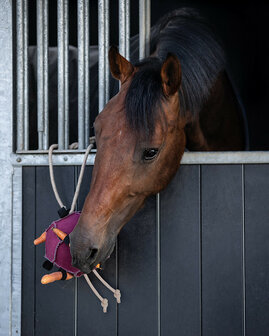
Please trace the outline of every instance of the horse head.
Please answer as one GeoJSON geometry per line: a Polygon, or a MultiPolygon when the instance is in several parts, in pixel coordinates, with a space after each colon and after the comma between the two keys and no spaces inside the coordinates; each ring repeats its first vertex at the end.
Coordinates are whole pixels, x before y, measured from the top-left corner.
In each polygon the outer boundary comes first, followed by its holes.
{"type": "Polygon", "coordinates": [[[137,64],[133,65],[118,53],[117,48],[112,47],[109,52],[110,69],[113,76],[121,82],[120,91],[107,104],[104,109],[97,117],[94,124],[96,139],[97,151],[90,189],[84,204],[78,224],[70,236],[72,260],[74,266],[86,273],[91,271],[97,264],[105,261],[113,251],[117,235],[122,228],[143,205],[147,196],[155,194],[164,189],[175,174],[179,166],[186,144],[185,128],[186,120],[180,114],[179,90],[181,82],[181,67],[178,58],[170,53],[162,63],[158,58],[150,57],[137,64]]]}

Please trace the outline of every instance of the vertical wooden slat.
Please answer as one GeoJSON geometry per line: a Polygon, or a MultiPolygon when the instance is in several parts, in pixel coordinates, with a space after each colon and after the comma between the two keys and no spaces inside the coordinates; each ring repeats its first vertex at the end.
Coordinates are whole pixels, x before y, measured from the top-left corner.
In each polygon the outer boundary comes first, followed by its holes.
{"type": "MultiPolygon", "coordinates": [[[[36,301],[35,324],[35,335],[41,336],[54,335],[73,335],[74,331],[74,289],[75,283],[73,280],[67,281],[59,281],[47,286],[40,284],[41,277],[48,272],[41,267],[44,260],[44,244],[36,247],[36,301]]],[[[57,212],[59,208],[58,204],[53,194],[49,178],[48,167],[36,167],[36,236],[40,235],[50,224],[54,220],[59,218],[57,212]]],[[[54,172],[58,190],[64,204],[70,205],[74,194],[74,167],[55,167],[54,172]]]]}
{"type": "Polygon", "coordinates": [[[203,335],[212,336],[235,336],[242,335],[243,327],[243,296],[242,277],[243,273],[242,256],[242,184],[241,165],[220,165],[210,166],[204,165],[202,168],[202,181],[201,185],[202,205],[202,315],[203,335]]]}
{"type": "Polygon", "coordinates": [[[245,244],[246,248],[245,252],[246,260],[246,336],[250,336],[254,335],[265,336],[269,335],[269,279],[269,243],[269,209],[268,205],[269,195],[269,165],[245,165],[245,244]]]}
{"type": "Polygon", "coordinates": [[[118,273],[119,287],[122,292],[122,303],[118,307],[118,335],[127,335],[131,333],[134,335],[141,335],[156,336],[158,331],[157,324],[157,305],[158,301],[157,296],[157,275],[156,252],[156,197],[152,197],[147,200],[145,207],[124,227],[119,236],[118,241],[118,273]]]}
{"type": "Polygon", "coordinates": [[[161,335],[171,335],[200,336],[200,231],[199,176],[199,166],[182,166],[165,191],[161,193],[161,303],[161,335]]]}

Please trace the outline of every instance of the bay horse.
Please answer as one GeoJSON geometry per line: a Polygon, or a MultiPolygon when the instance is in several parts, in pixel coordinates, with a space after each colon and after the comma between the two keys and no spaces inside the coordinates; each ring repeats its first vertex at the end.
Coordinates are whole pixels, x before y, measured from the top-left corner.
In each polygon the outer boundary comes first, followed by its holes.
{"type": "Polygon", "coordinates": [[[225,60],[222,48],[204,20],[193,10],[184,8],[172,12],[163,17],[151,31],[150,56],[138,62],[130,62],[119,54],[117,47],[111,47],[109,51],[109,60],[111,73],[121,84],[120,90],[107,104],[104,109],[97,117],[94,123],[97,151],[90,189],[84,204],[78,224],[70,237],[73,266],[77,267],[83,272],[88,273],[99,263],[103,263],[113,251],[117,236],[122,228],[143,205],[147,197],[157,193],[164,189],[178,170],[182,156],[186,148],[191,151],[210,151],[243,150],[246,145],[245,121],[241,106],[225,68],[225,60]]]}

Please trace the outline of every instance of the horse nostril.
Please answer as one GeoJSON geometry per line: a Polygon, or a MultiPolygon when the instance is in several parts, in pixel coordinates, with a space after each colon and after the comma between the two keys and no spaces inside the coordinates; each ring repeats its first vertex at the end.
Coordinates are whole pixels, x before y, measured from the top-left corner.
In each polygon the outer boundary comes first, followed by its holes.
{"type": "Polygon", "coordinates": [[[84,255],[73,255],[72,258],[72,266],[77,268],[84,272],[85,273],[87,273],[89,266],[94,263],[95,260],[97,255],[98,249],[94,248],[92,250],[90,247],[84,255]]]}
{"type": "Polygon", "coordinates": [[[87,261],[92,261],[95,257],[98,251],[98,249],[94,248],[93,249],[89,248],[88,254],[86,258],[87,261]]]}

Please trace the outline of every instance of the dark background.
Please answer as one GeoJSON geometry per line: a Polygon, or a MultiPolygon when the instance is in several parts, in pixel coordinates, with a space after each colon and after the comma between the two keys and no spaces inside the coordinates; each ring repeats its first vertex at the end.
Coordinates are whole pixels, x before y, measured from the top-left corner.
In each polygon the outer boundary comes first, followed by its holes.
{"type": "MultiPolygon", "coordinates": [[[[269,86],[268,82],[269,68],[269,60],[268,56],[269,48],[268,30],[269,14],[269,4],[265,4],[258,1],[241,3],[236,1],[225,1],[225,3],[216,3],[216,1],[194,1],[156,0],[151,2],[151,21],[153,25],[165,12],[184,6],[194,7],[199,10],[213,26],[217,34],[222,40],[231,72],[235,83],[241,95],[242,100],[247,112],[250,134],[250,142],[251,150],[269,150],[269,119],[267,98],[269,97],[269,86]]],[[[57,4],[56,0],[49,0],[49,18],[50,24],[49,43],[51,47],[57,45],[57,4]]],[[[118,28],[118,1],[110,1],[110,38],[111,44],[117,44],[118,28]]],[[[70,0],[69,6],[70,10],[69,15],[70,19],[69,40],[71,45],[77,45],[77,9],[76,1],[70,0]]],[[[90,34],[91,44],[98,44],[97,17],[97,0],[90,0],[90,34]]],[[[30,24],[30,45],[36,45],[36,14],[35,1],[29,1],[30,24]]],[[[131,36],[138,33],[138,0],[132,0],[131,5],[131,36]]]]}

